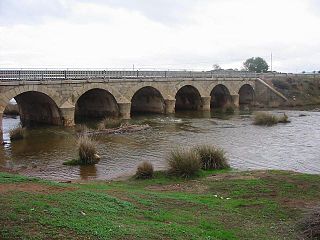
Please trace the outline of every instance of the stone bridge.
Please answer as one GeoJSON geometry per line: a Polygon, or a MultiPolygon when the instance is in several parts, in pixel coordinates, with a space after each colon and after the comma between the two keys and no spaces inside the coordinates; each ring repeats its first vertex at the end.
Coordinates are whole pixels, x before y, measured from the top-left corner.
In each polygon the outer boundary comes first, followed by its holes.
{"type": "Polygon", "coordinates": [[[73,126],[79,119],[88,118],[102,118],[108,116],[120,117],[128,120],[135,113],[148,113],[171,114],[177,111],[185,110],[208,111],[213,108],[221,108],[231,105],[236,108],[243,104],[249,105],[268,104],[275,102],[281,102],[287,99],[259,78],[258,74],[242,72],[230,74],[226,73],[183,71],[101,71],[33,70],[0,70],[0,124],[2,133],[2,121],[3,113],[10,100],[14,98],[19,106],[20,117],[23,125],[30,125],[40,123],[56,125],[73,126]]]}

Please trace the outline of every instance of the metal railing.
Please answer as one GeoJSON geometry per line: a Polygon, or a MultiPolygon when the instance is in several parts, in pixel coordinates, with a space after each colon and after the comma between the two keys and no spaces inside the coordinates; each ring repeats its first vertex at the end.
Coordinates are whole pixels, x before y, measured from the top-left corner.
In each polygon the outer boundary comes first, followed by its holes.
{"type": "Polygon", "coordinates": [[[51,70],[43,69],[0,69],[0,81],[21,80],[35,81],[48,80],[70,80],[93,79],[129,79],[152,78],[232,78],[256,78],[258,74],[246,72],[210,71],[200,71],[178,70],[130,70],[76,70],[68,69],[64,70],[58,69],[49,69],[51,70]]]}
{"type": "Polygon", "coordinates": [[[190,78],[194,79],[213,78],[247,78],[270,77],[274,78],[279,77],[293,77],[302,76],[305,78],[320,77],[320,73],[306,74],[278,73],[265,73],[261,74],[242,71],[203,71],[181,70],[148,70],[144,69],[132,70],[122,69],[118,70],[102,69],[0,69],[0,81],[6,81],[21,80],[30,81],[53,80],[74,80],[97,79],[132,79],[155,78],[190,78]]]}

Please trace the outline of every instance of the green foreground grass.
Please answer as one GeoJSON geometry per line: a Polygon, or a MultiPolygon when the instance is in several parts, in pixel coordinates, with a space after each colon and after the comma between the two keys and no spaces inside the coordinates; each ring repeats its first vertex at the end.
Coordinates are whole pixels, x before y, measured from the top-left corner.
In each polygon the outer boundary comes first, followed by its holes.
{"type": "Polygon", "coordinates": [[[320,198],[320,176],[278,171],[233,172],[233,171],[204,171],[198,179],[186,180],[165,177],[163,173],[157,172],[155,178],[150,180],[136,180],[104,182],[95,182],[64,184],[0,172],[0,239],[295,239],[297,235],[295,227],[307,207],[316,206],[320,198]]]}

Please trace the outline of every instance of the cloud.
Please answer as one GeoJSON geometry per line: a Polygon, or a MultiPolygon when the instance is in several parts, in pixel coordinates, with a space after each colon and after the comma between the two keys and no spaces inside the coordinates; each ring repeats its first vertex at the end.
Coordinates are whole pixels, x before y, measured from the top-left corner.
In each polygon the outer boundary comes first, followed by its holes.
{"type": "Polygon", "coordinates": [[[289,71],[316,70],[320,69],[320,28],[320,14],[313,12],[312,1],[296,0],[270,0],[263,5],[262,1],[250,0],[141,0],[137,1],[127,0],[53,0],[49,1],[31,0],[0,0],[0,67],[112,67],[141,67],[164,68],[196,68],[209,69],[216,63],[226,68],[240,68],[245,59],[254,56],[260,56],[269,61],[271,52],[274,56],[274,69],[281,71],[289,71]]]}
{"type": "Polygon", "coordinates": [[[52,0],[48,1],[44,0],[0,0],[0,26],[18,24],[36,24],[45,20],[49,18],[59,18],[66,17],[68,12],[68,5],[64,1],[60,0],[52,0]]]}

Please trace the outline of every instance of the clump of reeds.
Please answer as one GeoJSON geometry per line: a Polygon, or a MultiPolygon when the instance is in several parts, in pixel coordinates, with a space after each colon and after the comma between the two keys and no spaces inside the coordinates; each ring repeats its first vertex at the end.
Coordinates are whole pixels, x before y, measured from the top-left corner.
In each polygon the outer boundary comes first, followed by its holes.
{"type": "Polygon", "coordinates": [[[167,163],[169,168],[168,170],[169,174],[171,174],[175,176],[187,178],[190,177],[195,176],[201,168],[201,164],[199,156],[197,152],[189,149],[173,149],[167,158],[167,163]]]}
{"type": "Polygon", "coordinates": [[[89,128],[85,125],[83,124],[79,124],[81,125],[76,125],[75,127],[75,131],[79,134],[83,134],[89,131],[89,128]]]}
{"type": "Polygon", "coordinates": [[[197,152],[200,158],[201,163],[203,171],[204,170],[211,170],[222,169],[226,169],[230,168],[229,163],[228,165],[228,160],[223,149],[214,147],[214,146],[205,145],[201,145],[194,148],[194,151],[197,152]]]}
{"type": "Polygon", "coordinates": [[[98,122],[98,129],[101,130],[112,128],[117,128],[121,126],[122,120],[120,119],[111,118],[107,117],[108,118],[104,118],[99,124],[98,122]]]}
{"type": "Polygon", "coordinates": [[[234,114],[235,110],[235,107],[231,104],[227,104],[224,108],[225,115],[226,114],[230,114],[228,115],[234,114]]]}
{"type": "Polygon", "coordinates": [[[149,161],[144,161],[138,165],[137,170],[135,176],[138,179],[148,179],[152,178],[154,173],[154,169],[152,163],[148,162],[149,161]]]}
{"type": "Polygon", "coordinates": [[[300,239],[320,239],[320,207],[313,209],[299,222],[298,226],[300,233],[301,231],[302,238],[300,239]]]}
{"type": "Polygon", "coordinates": [[[254,117],[254,124],[257,125],[271,126],[277,124],[279,122],[278,117],[274,115],[269,113],[259,112],[260,113],[256,113],[254,117]]]}
{"type": "Polygon", "coordinates": [[[80,136],[77,143],[78,144],[79,164],[84,165],[88,165],[97,163],[100,159],[101,158],[97,155],[96,142],[89,137],[87,136],[80,136]]]}
{"type": "Polygon", "coordinates": [[[25,136],[25,128],[24,128],[20,126],[19,126],[15,128],[10,130],[9,132],[10,138],[11,141],[20,140],[24,138],[25,136]]]}
{"type": "Polygon", "coordinates": [[[278,122],[281,123],[289,123],[290,121],[288,116],[284,113],[283,114],[283,115],[279,117],[278,118],[278,122]]]}

